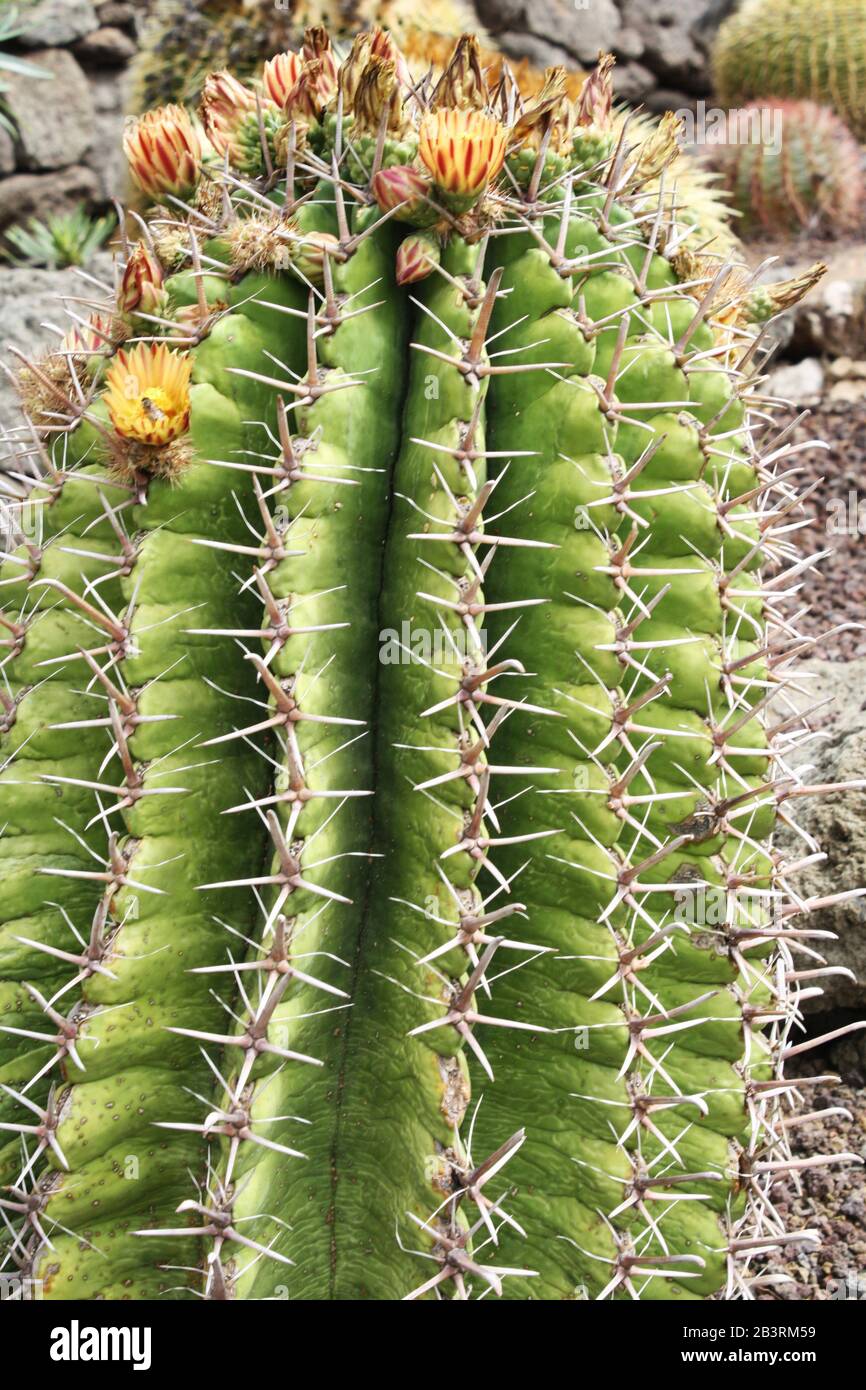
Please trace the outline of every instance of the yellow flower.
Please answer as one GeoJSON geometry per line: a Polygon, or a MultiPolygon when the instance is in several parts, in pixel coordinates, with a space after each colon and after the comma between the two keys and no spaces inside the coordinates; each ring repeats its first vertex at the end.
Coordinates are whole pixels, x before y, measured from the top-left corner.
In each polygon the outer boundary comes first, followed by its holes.
{"type": "Polygon", "coordinates": [[[119,350],[106,376],[105,401],[113,426],[121,437],[152,446],[165,446],[187,430],[189,422],[192,361],[188,354],[171,351],[163,344],[138,344],[131,351],[119,350]]]}
{"type": "Polygon", "coordinates": [[[499,172],[504,162],[506,143],[506,129],[492,117],[476,111],[464,111],[457,109],[442,109],[424,116],[420,127],[418,154],[439,188],[447,193],[467,197],[477,196],[499,172]]]}
{"type": "Polygon", "coordinates": [[[202,156],[200,140],[187,111],[178,105],[167,105],[150,111],[128,123],[123,138],[123,146],[133,180],[141,190],[155,200],[169,194],[179,198],[187,198],[198,182],[202,156]]]}

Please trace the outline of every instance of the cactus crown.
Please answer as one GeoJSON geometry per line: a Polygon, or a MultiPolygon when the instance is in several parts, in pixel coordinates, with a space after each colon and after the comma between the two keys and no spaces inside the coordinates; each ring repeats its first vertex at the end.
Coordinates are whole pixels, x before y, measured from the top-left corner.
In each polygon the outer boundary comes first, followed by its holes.
{"type": "Polygon", "coordinates": [[[575,107],[556,70],[528,105],[506,69],[491,82],[471,36],[460,40],[439,81],[410,82],[395,43],[377,30],[339,63],[319,29],[252,87],[215,75],[199,128],[178,110],[152,112],[126,139],[134,179],[157,202],[120,256],[119,286],[54,354],[20,363],[28,411],[3,566],[1,896],[2,1090],[8,1257],[42,1279],[45,1297],[374,1297],[694,1298],[751,1291],[760,1253],[784,1234],[771,1183],[790,1164],[777,1107],[794,1092],[786,1079],[811,904],[788,890],[799,865],[772,847],[773,820],[806,794],[797,752],[810,727],[783,705],[797,639],[792,448],[756,394],[761,359],[748,276],[712,251],[691,252],[674,190],[656,191],[676,150],[670,122],[635,147],[627,129],[590,161],[586,133],[607,134],[606,65],[575,107]]]}

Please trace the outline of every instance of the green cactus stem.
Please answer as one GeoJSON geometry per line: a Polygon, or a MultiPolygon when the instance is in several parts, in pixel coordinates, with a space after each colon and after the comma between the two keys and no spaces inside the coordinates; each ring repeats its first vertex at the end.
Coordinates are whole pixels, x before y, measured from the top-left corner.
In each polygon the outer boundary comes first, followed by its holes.
{"type": "Polygon", "coordinates": [[[811,1234],[785,1231],[771,1204],[774,1176],[790,1167],[778,1107],[796,1097],[786,1075],[812,904],[791,890],[802,858],[773,846],[774,823],[814,788],[798,764],[809,718],[785,714],[802,578],[791,443],[756,394],[762,322],[813,284],[821,269],[776,288],[689,242],[693,229],[656,185],[677,153],[670,120],[632,145],[626,132],[594,172],[572,147],[573,110],[559,74],[527,110],[508,81],[489,91],[471,37],[459,42],[437,88],[405,90],[406,70],[391,40],[358,43],[338,70],[320,31],[270,71],[294,92],[249,143],[250,93],[220,74],[212,129],[246,134],[234,168],[230,138],[217,164],[182,108],[152,111],[125,136],[132,176],[152,200],[139,243],[121,247],[119,290],[56,356],[20,364],[36,466],[13,481],[11,541],[2,561],[0,773],[0,1082],[5,1256],[55,1299],[694,1299],[751,1296],[761,1251],[811,1234]],[[399,284],[421,243],[426,273],[399,284]]]}

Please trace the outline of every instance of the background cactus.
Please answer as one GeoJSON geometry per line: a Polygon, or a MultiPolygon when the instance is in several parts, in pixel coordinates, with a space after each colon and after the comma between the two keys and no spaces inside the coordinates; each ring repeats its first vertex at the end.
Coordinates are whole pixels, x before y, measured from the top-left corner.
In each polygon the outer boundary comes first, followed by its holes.
{"type": "Polygon", "coordinates": [[[835,109],[859,139],[866,139],[866,14],[860,0],[748,0],[722,25],[716,38],[713,56],[714,79],[721,100],[728,105],[774,96],[809,99],[835,109]]]}
{"type": "Polygon", "coordinates": [[[771,111],[780,133],[779,144],[748,141],[712,146],[708,156],[710,164],[719,171],[734,206],[742,215],[742,232],[808,229],[838,235],[857,228],[862,220],[865,194],[861,148],[842,121],[830,110],[807,101],[743,107],[747,120],[752,112],[771,111]]]}
{"type": "Polygon", "coordinates": [[[322,32],[310,34],[279,120],[220,79],[220,131],[245,168],[210,159],[177,109],[154,112],[126,140],[134,179],[156,199],[136,245],[121,247],[119,286],[53,357],[20,363],[19,388],[30,415],[33,476],[19,476],[3,570],[4,629],[0,863],[3,1134],[7,1258],[42,1280],[44,1297],[368,1297],[697,1298],[750,1291],[758,1254],[786,1234],[769,1198],[775,1173],[791,1166],[779,1107],[796,1097],[783,1067],[792,1045],[810,903],[789,892],[799,864],[772,847],[773,820],[810,789],[796,769],[809,725],[783,706],[798,639],[789,607],[802,571],[789,538],[799,508],[786,437],[750,409],[759,370],[749,274],[685,248],[691,229],[645,188],[677,153],[671,123],[589,167],[558,72],[528,110],[510,80],[489,91],[472,39],[461,40],[439,83],[405,93],[400,54],[387,35],[362,36],[339,66],[322,32]],[[422,239],[436,246],[427,275],[404,291],[394,277],[422,239]]]}

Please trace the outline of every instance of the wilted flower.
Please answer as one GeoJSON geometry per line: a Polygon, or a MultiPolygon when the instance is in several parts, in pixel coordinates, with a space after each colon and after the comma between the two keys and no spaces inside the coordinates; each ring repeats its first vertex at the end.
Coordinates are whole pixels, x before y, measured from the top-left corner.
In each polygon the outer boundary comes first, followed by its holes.
{"type": "Polygon", "coordinates": [[[151,198],[156,199],[170,195],[184,199],[192,193],[199,179],[202,154],[200,141],[189,114],[183,107],[173,104],[157,108],[128,123],[123,136],[123,144],[131,175],[137,186],[151,198]]]}
{"type": "Polygon", "coordinates": [[[443,109],[428,114],[421,120],[418,154],[438,187],[448,194],[471,198],[476,197],[499,172],[503,165],[506,145],[506,129],[493,117],[474,111],[443,109]]]}
{"type": "Polygon", "coordinates": [[[399,136],[407,130],[409,122],[404,112],[402,97],[395,64],[392,60],[375,57],[369,60],[359,79],[353,104],[353,136],[377,134],[382,120],[383,113],[387,112],[387,129],[390,134],[399,136]]]}
{"type": "Polygon", "coordinates": [[[612,72],[616,60],[611,53],[600,53],[597,65],[587,78],[582,89],[576,105],[576,116],[577,124],[582,127],[592,127],[598,130],[606,131],[611,122],[613,93],[612,72]]]}
{"type": "Polygon", "coordinates": [[[684,130],[684,121],[673,112],[665,112],[658,125],[638,148],[636,165],[633,176],[634,182],[641,183],[657,177],[678,155],[684,130]]]}
{"type": "Polygon", "coordinates": [[[572,143],[574,118],[570,102],[567,95],[567,75],[563,67],[546,69],[544,83],[538,94],[523,114],[519,117],[512,130],[512,141],[521,148],[538,152],[549,130],[547,147],[552,153],[559,154],[569,149],[572,143]]]}
{"type": "Polygon", "coordinates": [[[319,87],[323,103],[327,102],[337,89],[338,66],[327,29],[321,25],[309,27],[305,32],[301,55],[306,63],[318,62],[320,66],[319,87]]]}
{"type": "Polygon", "coordinates": [[[361,76],[370,58],[373,35],[368,32],[359,32],[355,37],[348,55],[340,67],[338,77],[338,86],[343,98],[343,112],[351,112],[361,76]]]}
{"type": "Polygon", "coordinates": [[[171,351],[163,344],[145,344],[141,343],[128,352],[122,349],[115,355],[106,377],[105,403],[114,428],[124,439],[151,446],[165,446],[185,432],[189,425],[192,360],[189,354],[171,351]]]}
{"type": "Polygon", "coordinates": [[[464,110],[483,110],[487,102],[486,86],[482,72],[477,39],[474,35],[464,33],[458,41],[432,96],[431,106],[434,111],[443,108],[458,108],[464,110]]]}
{"type": "Polygon", "coordinates": [[[441,257],[441,250],[438,242],[422,234],[411,234],[400,243],[396,258],[396,281],[398,285],[404,285],[423,280],[433,272],[441,257]]]}
{"type": "Polygon", "coordinates": [[[118,300],[118,311],[128,316],[136,311],[147,314],[159,314],[165,306],[166,296],[163,288],[164,278],[162,267],[148,249],[145,243],[140,241],[131,252],[122,276],[118,300]]]}
{"type": "Polygon", "coordinates": [[[286,118],[306,125],[314,121],[319,121],[330,94],[325,72],[319,59],[304,63],[297,81],[287,96],[282,112],[286,118]]]}
{"type": "Polygon", "coordinates": [[[371,191],[382,212],[391,212],[396,208],[395,221],[416,222],[419,217],[430,211],[428,201],[433,190],[433,183],[427,174],[409,165],[395,165],[385,169],[381,169],[372,177],[370,185],[371,191]]]}
{"type": "Polygon", "coordinates": [[[370,55],[393,62],[401,85],[408,89],[412,84],[412,76],[406,60],[389,32],[376,25],[370,32],[370,55]]]}

